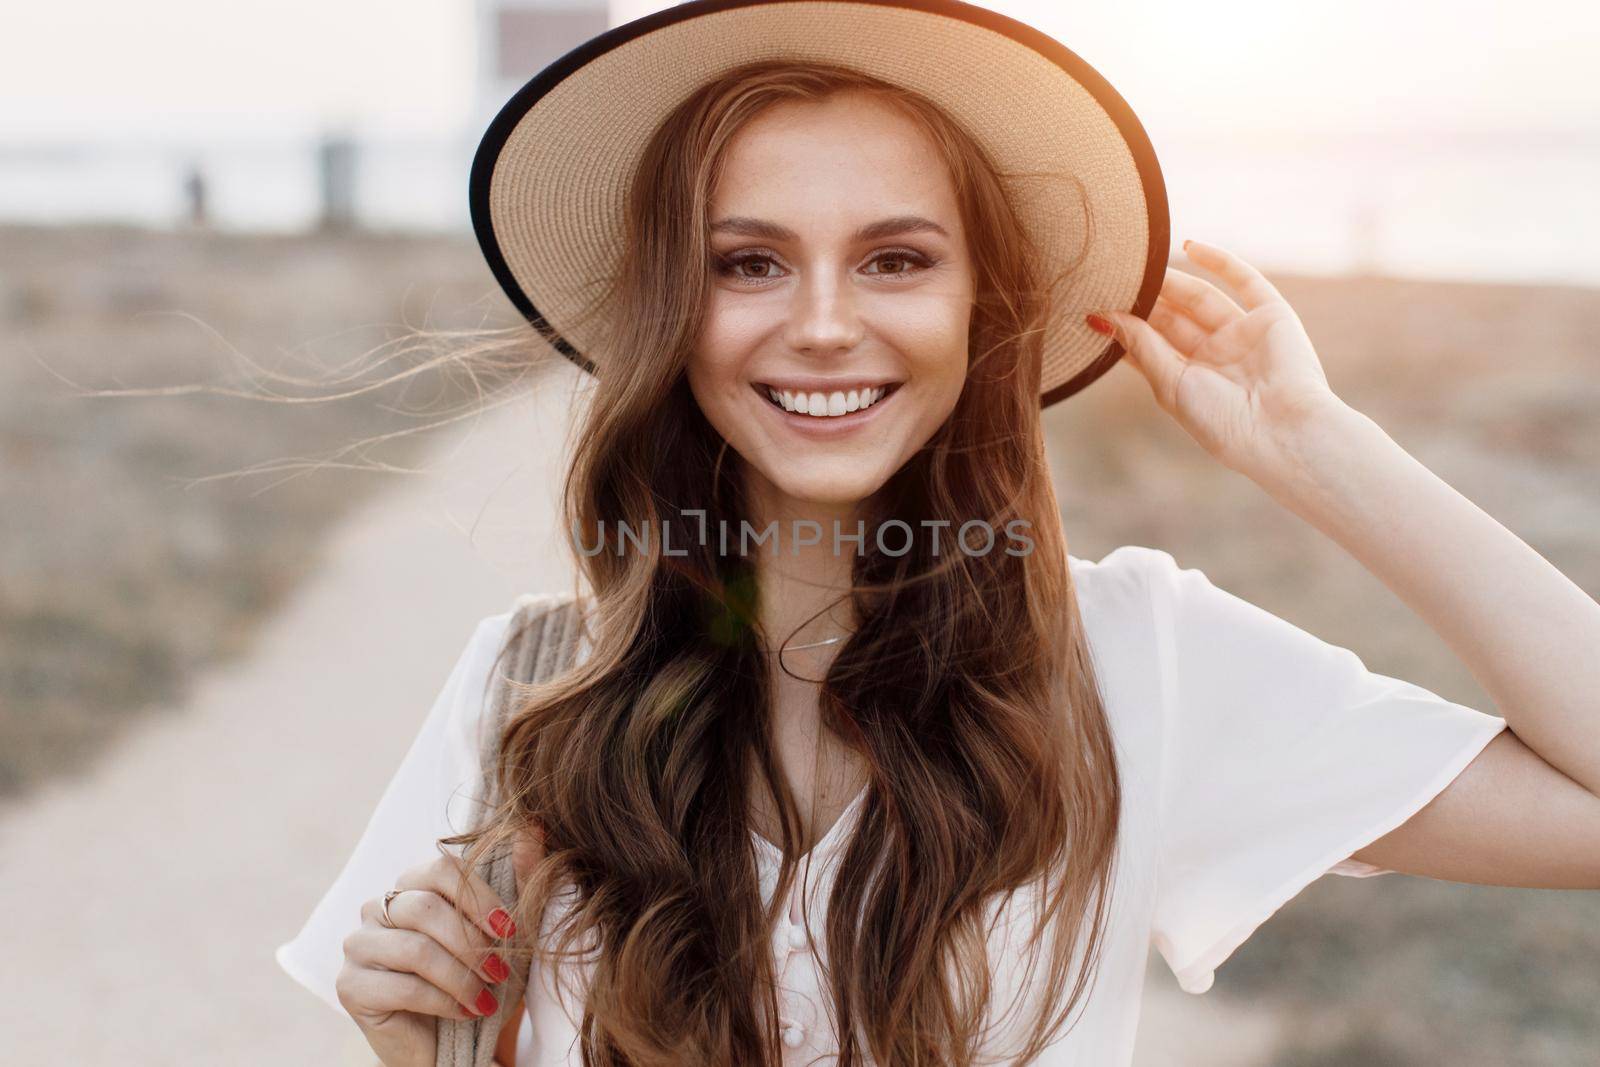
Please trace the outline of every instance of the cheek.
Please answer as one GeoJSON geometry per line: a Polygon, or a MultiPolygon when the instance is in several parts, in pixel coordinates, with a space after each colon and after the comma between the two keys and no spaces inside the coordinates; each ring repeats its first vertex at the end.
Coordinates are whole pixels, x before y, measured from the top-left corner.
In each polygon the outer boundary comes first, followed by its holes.
{"type": "Polygon", "coordinates": [[[705,417],[724,438],[736,432],[741,420],[736,409],[747,388],[742,382],[743,355],[748,349],[739,345],[737,340],[713,329],[701,330],[685,369],[685,374],[690,391],[705,417]]]}
{"type": "Polygon", "coordinates": [[[899,309],[883,322],[887,338],[904,356],[912,376],[923,379],[927,384],[943,389],[953,387],[958,392],[967,372],[971,305],[940,299],[919,302],[918,306],[899,309]]]}
{"type": "Polygon", "coordinates": [[[730,299],[730,294],[714,289],[707,303],[698,337],[697,352],[713,354],[711,359],[726,362],[737,360],[757,347],[764,336],[776,325],[773,311],[756,301],[730,299]]]}
{"type": "Polygon", "coordinates": [[[705,358],[703,348],[692,356],[686,369],[686,377],[691,394],[702,413],[718,433],[726,437],[734,420],[730,413],[733,401],[730,391],[728,368],[714,360],[705,358]]]}
{"type": "Polygon", "coordinates": [[[704,316],[686,369],[691,387],[704,406],[717,393],[726,394],[741,386],[741,374],[751,356],[758,351],[766,327],[752,314],[719,306],[714,298],[704,316]]]}

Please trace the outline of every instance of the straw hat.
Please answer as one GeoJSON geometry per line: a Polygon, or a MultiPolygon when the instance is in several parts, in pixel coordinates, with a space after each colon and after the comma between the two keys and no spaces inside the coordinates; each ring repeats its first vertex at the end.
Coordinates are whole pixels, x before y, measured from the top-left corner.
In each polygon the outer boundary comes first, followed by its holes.
{"type": "Polygon", "coordinates": [[[639,155],[656,126],[703,81],[751,60],[781,58],[820,60],[853,68],[916,91],[943,108],[1008,172],[1063,171],[1071,181],[1010,186],[1023,222],[1046,257],[1046,277],[1058,277],[1056,309],[1044,337],[1041,404],[1049,405],[1082,389],[1117,362],[1123,348],[1086,326],[1084,313],[1100,308],[1148,316],[1164,278],[1170,226],[1164,184],[1149,138],[1128,105],[1100,74],[1062,44],[1024,23],[956,0],[693,0],[612,28],[568,52],[529,81],[497,114],[477,149],[469,181],[473,226],[489,266],[515,306],[565,355],[589,372],[602,373],[584,353],[594,339],[594,323],[581,321],[598,283],[614,270],[627,187],[639,155]]]}

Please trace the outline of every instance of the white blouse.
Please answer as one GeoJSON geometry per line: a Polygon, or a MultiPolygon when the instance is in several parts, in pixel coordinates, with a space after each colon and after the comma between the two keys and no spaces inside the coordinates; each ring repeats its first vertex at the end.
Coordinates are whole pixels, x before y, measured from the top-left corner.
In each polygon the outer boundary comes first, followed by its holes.
{"type": "MultiPolygon", "coordinates": [[[[1422,809],[1507,725],[1503,719],[1454,703],[1414,684],[1368,671],[1354,652],[1326,642],[1215,586],[1197,569],[1180,567],[1165,550],[1123,545],[1096,562],[1068,557],[1119,760],[1123,788],[1122,827],[1099,975],[1067,1034],[1036,1061],[1049,1067],[1122,1067],[1131,1063],[1149,945],[1157,949],[1183,990],[1200,995],[1212,986],[1214,970],[1276,910],[1324,873],[1361,877],[1390,872],[1348,858],[1422,809]]],[[[513,613],[509,611],[481,620],[343,869],[293,939],[277,947],[276,960],[294,978],[342,1013],[334,988],[345,936],[360,924],[361,903],[390,889],[401,870],[437,856],[436,839],[466,829],[478,778],[478,733],[491,667],[513,613]]],[[[800,879],[772,939],[789,1063],[826,1062],[837,1049],[828,998],[818,972],[826,947],[807,932],[823,930],[830,878],[866,797],[858,795],[808,857],[811,877],[800,879]]],[[[575,1024],[582,1012],[554,995],[546,976],[529,975],[515,1067],[579,1064],[575,1024]]],[[[1019,892],[990,943],[999,1011],[1030,983],[1017,966],[1029,927],[1019,892]]],[[[763,892],[770,901],[780,857],[773,844],[751,833],[763,892]]],[[[1002,1054],[1008,1029],[1002,1024],[988,1047],[1002,1054]]],[[[1028,1002],[1004,1017],[1026,1022],[1028,1002]]]]}

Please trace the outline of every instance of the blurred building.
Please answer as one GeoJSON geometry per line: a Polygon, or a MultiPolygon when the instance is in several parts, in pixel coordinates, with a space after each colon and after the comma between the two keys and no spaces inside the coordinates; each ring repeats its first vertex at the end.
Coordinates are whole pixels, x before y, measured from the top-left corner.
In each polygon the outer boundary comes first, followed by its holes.
{"type": "Polygon", "coordinates": [[[478,54],[477,99],[482,124],[486,125],[515,92],[540,70],[586,40],[604,31],[612,23],[611,6],[606,0],[479,0],[476,7],[478,54]]]}

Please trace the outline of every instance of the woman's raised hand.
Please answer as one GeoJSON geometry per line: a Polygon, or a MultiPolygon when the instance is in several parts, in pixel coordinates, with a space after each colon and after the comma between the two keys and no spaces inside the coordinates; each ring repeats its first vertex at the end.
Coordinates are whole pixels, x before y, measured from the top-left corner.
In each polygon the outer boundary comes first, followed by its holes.
{"type": "Polygon", "coordinates": [[[1099,312],[1100,317],[1111,322],[1131,364],[1147,378],[1157,402],[1207,451],[1230,468],[1250,476],[1278,459],[1285,435],[1303,428],[1308,419],[1343,404],[1330,389],[1319,358],[1296,313],[1277,290],[1259,271],[1229,251],[1197,241],[1184,241],[1184,249],[1194,263],[1218,276],[1238,294],[1238,302],[1204,279],[1169,267],[1148,321],[1126,312],[1099,312]]]}
{"type": "MultiPolygon", "coordinates": [[[[510,976],[509,967],[495,951],[496,941],[516,934],[507,903],[475,872],[467,872],[467,890],[457,898],[463,867],[460,857],[446,854],[404,872],[394,885],[399,892],[388,905],[393,927],[384,924],[382,897],[370,898],[361,907],[362,924],[343,941],[345,963],[336,980],[337,996],[385,1067],[434,1067],[437,1018],[465,1020],[492,1014],[500,1005],[495,989],[510,976]]],[[[542,854],[542,845],[527,837],[512,851],[519,883],[542,854]]]]}

